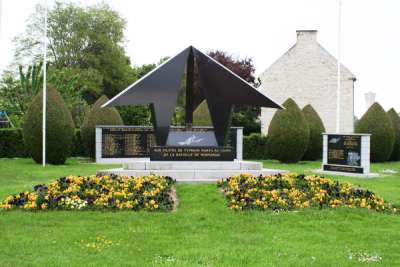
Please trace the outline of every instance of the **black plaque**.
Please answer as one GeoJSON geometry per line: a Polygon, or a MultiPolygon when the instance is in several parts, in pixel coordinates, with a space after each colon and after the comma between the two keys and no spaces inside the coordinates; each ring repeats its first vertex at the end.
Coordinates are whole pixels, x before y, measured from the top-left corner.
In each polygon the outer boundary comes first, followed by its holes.
{"type": "Polygon", "coordinates": [[[327,156],[328,164],[334,165],[357,166],[361,166],[361,136],[357,135],[341,135],[333,134],[327,136],[328,140],[328,147],[327,156]]]}
{"type": "Polygon", "coordinates": [[[326,171],[347,172],[352,173],[363,173],[364,169],[361,165],[361,135],[354,135],[328,134],[327,137],[327,164],[323,164],[323,169],[326,171]]]}
{"type": "Polygon", "coordinates": [[[234,160],[235,156],[234,149],[231,147],[183,147],[161,146],[157,146],[151,148],[150,160],[157,161],[230,161],[234,160]]]}
{"type": "MultiPolygon", "coordinates": [[[[151,148],[157,146],[153,127],[141,126],[102,126],[102,158],[138,158],[143,157],[148,158],[151,154],[151,148]]],[[[195,147],[211,147],[218,148],[213,129],[209,127],[194,127],[189,131],[184,127],[173,127],[173,130],[170,132],[171,136],[169,146],[174,147],[180,146],[195,147]]],[[[231,128],[228,136],[227,145],[224,147],[229,147],[234,155],[236,155],[236,141],[237,137],[236,128],[231,128]]],[[[228,158],[225,154],[224,158],[228,158]]]]}
{"type": "Polygon", "coordinates": [[[336,165],[331,165],[325,164],[323,167],[324,170],[327,171],[345,172],[355,173],[359,173],[362,174],[363,172],[363,168],[361,167],[352,166],[336,165]]]}
{"type": "Polygon", "coordinates": [[[154,132],[152,127],[112,127],[108,128],[102,128],[102,158],[127,158],[134,157],[138,158],[143,157],[149,157],[150,151],[150,147],[155,146],[155,139],[154,132]]]}

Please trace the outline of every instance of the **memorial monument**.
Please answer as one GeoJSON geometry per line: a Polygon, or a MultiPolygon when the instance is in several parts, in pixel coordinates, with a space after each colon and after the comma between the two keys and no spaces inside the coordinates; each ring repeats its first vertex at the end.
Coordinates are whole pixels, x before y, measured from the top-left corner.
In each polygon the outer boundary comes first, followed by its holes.
{"type": "MultiPolygon", "coordinates": [[[[271,174],[280,171],[264,170],[261,163],[242,161],[240,153],[242,149],[241,129],[236,129],[236,137],[232,139],[231,116],[234,105],[247,105],[282,109],[280,105],[276,103],[221,64],[192,46],[190,46],[168,60],[108,101],[102,107],[110,107],[137,104],[149,104],[152,113],[153,129],[147,129],[149,136],[138,139],[145,140],[146,147],[144,155],[149,157],[130,158],[123,168],[103,171],[111,173],[130,175],[143,175],[151,173],[170,176],[179,180],[214,180],[241,173],[262,174],[271,174]],[[171,122],[182,86],[182,81],[185,81],[184,93],[185,97],[185,127],[171,127],[171,122]],[[212,123],[211,128],[193,126],[193,112],[204,99],[207,103],[212,123]]],[[[101,151],[105,148],[104,141],[104,130],[111,131],[116,127],[98,126],[97,131],[97,150],[101,151]]],[[[98,158],[104,159],[102,152],[97,151],[98,158]]],[[[124,126],[120,126],[119,132],[124,126]]],[[[134,128],[139,131],[139,127],[134,128]]]]}
{"type": "Polygon", "coordinates": [[[348,173],[364,175],[370,175],[370,138],[371,134],[335,134],[323,133],[323,154],[322,171],[335,172],[345,175],[348,173]]]}

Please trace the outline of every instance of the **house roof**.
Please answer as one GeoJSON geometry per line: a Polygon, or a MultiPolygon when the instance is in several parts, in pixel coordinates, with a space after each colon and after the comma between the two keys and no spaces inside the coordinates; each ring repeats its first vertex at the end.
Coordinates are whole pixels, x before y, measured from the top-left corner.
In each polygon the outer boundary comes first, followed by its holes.
{"type": "MultiPolygon", "coordinates": [[[[296,49],[309,49],[310,45],[315,44],[318,49],[312,50],[316,53],[320,53],[318,57],[330,66],[335,72],[337,68],[337,59],[326,49],[319,43],[317,42],[316,38],[317,30],[296,30],[297,36],[297,42],[263,72],[260,75],[260,77],[268,75],[272,67],[277,64],[285,58],[288,57],[293,57],[293,53],[294,53],[296,49]]],[[[351,80],[355,81],[356,77],[347,67],[341,64],[341,74],[351,80]]]]}

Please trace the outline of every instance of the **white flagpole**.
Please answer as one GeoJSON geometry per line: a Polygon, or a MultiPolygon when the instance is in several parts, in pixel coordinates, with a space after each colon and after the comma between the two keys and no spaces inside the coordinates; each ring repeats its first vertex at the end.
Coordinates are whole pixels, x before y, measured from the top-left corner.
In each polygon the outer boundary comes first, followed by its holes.
{"type": "Polygon", "coordinates": [[[2,4],[2,0],[0,0],[0,41],[2,38],[2,13],[3,9],[2,4]]]}
{"type": "Polygon", "coordinates": [[[336,109],[337,107],[336,118],[336,133],[340,133],[340,115],[341,91],[341,18],[342,0],[338,0],[338,45],[337,66],[337,102],[336,109]]]}
{"type": "Polygon", "coordinates": [[[42,162],[43,168],[46,164],[46,115],[47,86],[47,79],[46,75],[47,67],[47,1],[45,0],[44,29],[44,37],[43,44],[44,42],[43,61],[43,97],[42,126],[42,162]]]}

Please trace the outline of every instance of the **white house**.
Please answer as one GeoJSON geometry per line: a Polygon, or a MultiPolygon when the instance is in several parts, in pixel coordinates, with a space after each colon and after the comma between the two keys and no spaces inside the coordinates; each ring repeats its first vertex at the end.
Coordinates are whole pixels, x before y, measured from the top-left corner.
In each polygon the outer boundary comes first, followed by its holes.
{"type": "MultiPolygon", "coordinates": [[[[261,85],[261,91],[266,95],[281,104],[289,97],[294,99],[301,108],[310,103],[318,113],[322,120],[327,132],[335,132],[336,128],[337,64],[337,59],[333,56],[317,42],[317,30],[297,30],[297,42],[281,57],[260,75],[261,85]]],[[[346,133],[353,133],[354,119],[354,83],[356,80],[355,75],[342,65],[341,68],[341,94],[340,117],[340,131],[346,133]]],[[[267,134],[270,122],[276,110],[267,108],[263,108],[261,114],[261,125],[262,133],[267,134]]]]}

